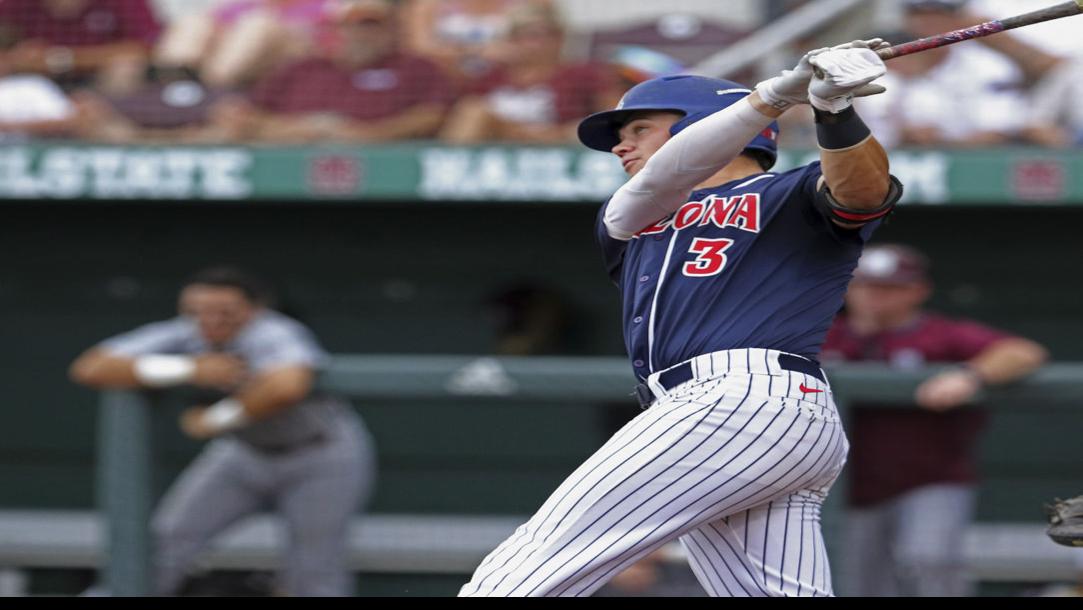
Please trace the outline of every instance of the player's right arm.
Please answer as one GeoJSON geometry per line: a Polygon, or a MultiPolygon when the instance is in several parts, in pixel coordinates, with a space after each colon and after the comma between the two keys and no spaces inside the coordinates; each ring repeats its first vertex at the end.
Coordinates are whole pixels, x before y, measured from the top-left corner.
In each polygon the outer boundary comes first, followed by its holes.
{"type": "Polygon", "coordinates": [[[116,389],[157,388],[185,384],[222,389],[234,387],[245,377],[245,367],[242,361],[233,356],[215,353],[187,356],[150,354],[139,357],[129,357],[114,354],[103,348],[92,348],[79,356],[69,368],[69,377],[76,383],[98,389],[116,389]]]}
{"type": "MultiPolygon", "coordinates": [[[[607,231],[612,238],[627,241],[644,228],[675,211],[684,203],[692,190],[738,157],[749,143],[778,117],[789,102],[779,97],[774,107],[763,99],[765,89],[752,92],[743,100],[690,125],[671,138],[648,159],[642,169],[620,188],[609,201],[603,220],[607,231]]],[[[807,55],[795,70],[759,85],[765,88],[772,82],[776,91],[791,91],[803,96],[812,74],[807,55]]]]}
{"type": "Polygon", "coordinates": [[[195,355],[177,354],[178,346],[183,332],[181,320],[150,324],[107,340],[81,354],[69,368],[69,377],[75,382],[92,388],[107,389],[160,388],[187,384],[220,389],[230,389],[237,386],[244,378],[247,370],[242,360],[228,354],[210,353],[195,355]]]}

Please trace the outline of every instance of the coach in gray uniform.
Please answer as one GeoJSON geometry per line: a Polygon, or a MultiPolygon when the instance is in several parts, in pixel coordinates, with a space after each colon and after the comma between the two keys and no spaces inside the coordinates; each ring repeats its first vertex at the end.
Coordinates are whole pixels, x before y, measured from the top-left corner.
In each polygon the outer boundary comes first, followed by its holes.
{"type": "Polygon", "coordinates": [[[155,544],[155,593],[162,595],[176,594],[198,553],[219,533],[249,514],[272,507],[280,512],[288,528],[289,547],[280,584],[282,593],[307,596],[349,595],[352,581],[344,565],[346,531],[350,518],[368,494],[373,481],[374,461],[371,440],[360,419],[346,402],[313,390],[314,374],[328,358],[309,330],[298,322],[263,306],[259,286],[238,270],[220,268],[200,272],[181,291],[179,318],[147,325],[104,341],[78,358],[70,369],[73,380],[95,388],[159,388],[187,384],[217,392],[215,403],[186,410],[179,423],[186,434],[198,439],[214,439],[164,496],[152,522],[155,544]]]}

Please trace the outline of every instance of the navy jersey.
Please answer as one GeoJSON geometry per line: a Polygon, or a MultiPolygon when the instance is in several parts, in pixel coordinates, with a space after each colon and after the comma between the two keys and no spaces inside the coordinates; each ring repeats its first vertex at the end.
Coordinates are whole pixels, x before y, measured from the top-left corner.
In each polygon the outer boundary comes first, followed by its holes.
{"type": "Polygon", "coordinates": [[[729,349],[766,348],[816,358],[835,313],[842,307],[844,293],[865,243],[879,222],[871,223],[856,231],[837,227],[813,205],[820,172],[819,162],[781,174],[764,173],[692,193],[685,206],[626,241],[610,238],[602,221],[606,205],[599,213],[596,230],[610,276],[621,290],[625,341],[636,375],[641,378],[703,354],[729,349]]]}

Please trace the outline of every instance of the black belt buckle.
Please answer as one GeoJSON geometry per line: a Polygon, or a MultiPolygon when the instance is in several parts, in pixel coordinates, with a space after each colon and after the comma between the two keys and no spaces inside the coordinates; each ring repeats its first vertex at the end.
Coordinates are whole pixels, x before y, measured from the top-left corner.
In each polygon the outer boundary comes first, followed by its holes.
{"type": "Polygon", "coordinates": [[[646,410],[653,404],[655,398],[653,393],[647,384],[643,383],[644,384],[638,384],[635,388],[634,394],[638,402],[641,409],[646,410]]]}

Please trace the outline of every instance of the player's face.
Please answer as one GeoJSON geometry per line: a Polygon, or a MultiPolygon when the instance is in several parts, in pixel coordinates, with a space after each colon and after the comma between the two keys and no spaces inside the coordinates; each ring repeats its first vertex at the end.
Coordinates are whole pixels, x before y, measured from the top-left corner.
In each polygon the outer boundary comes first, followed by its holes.
{"type": "Polygon", "coordinates": [[[886,321],[903,319],[916,313],[930,296],[931,287],[926,282],[893,283],[855,280],[851,283],[846,296],[846,307],[852,314],[886,321]]]}
{"type": "Polygon", "coordinates": [[[671,137],[669,128],[681,118],[680,114],[668,112],[645,112],[634,114],[621,128],[618,133],[620,141],[611,151],[621,159],[625,173],[633,176],[641,170],[651,156],[671,137]]]}
{"type": "Polygon", "coordinates": [[[222,345],[232,340],[252,318],[257,308],[241,290],[232,287],[201,285],[197,284],[186,287],[181,294],[179,304],[180,314],[192,318],[197,322],[201,335],[206,342],[213,345],[222,345]]]}

